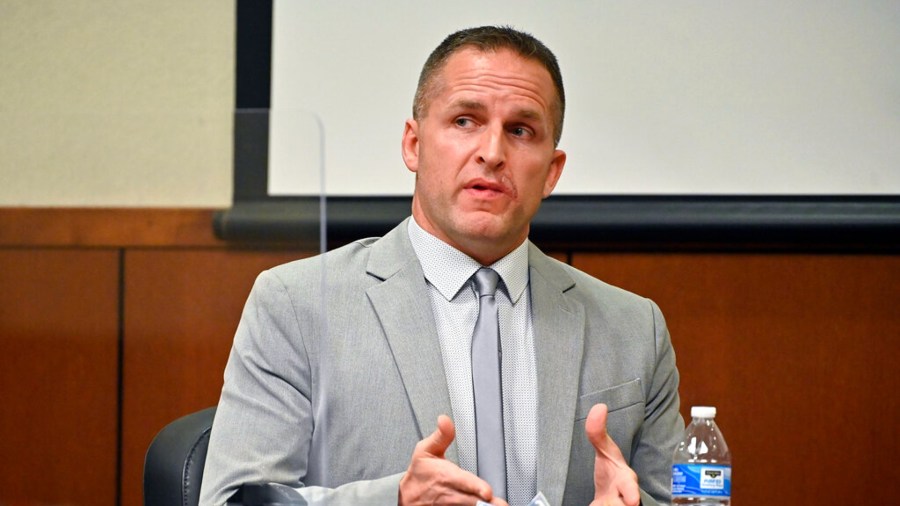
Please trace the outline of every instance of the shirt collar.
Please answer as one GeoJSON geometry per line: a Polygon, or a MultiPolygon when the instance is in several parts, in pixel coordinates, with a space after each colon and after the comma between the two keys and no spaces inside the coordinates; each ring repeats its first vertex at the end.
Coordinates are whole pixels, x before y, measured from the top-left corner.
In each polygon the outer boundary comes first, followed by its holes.
{"type": "MultiPolygon", "coordinates": [[[[472,276],[483,265],[424,230],[413,218],[408,221],[408,232],[414,250],[421,264],[426,280],[434,286],[446,300],[452,300],[467,283],[472,276]]],[[[499,275],[513,304],[517,303],[528,284],[528,242],[526,239],[521,245],[489,267],[495,270],[499,275]]]]}

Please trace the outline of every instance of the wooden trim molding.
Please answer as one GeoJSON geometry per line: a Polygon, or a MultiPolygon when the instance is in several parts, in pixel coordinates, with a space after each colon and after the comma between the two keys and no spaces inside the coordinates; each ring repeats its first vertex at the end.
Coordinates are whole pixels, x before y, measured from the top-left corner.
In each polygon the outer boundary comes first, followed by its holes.
{"type": "MultiPolygon", "coordinates": [[[[547,198],[531,223],[530,239],[543,248],[585,251],[693,251],[896,252],[900,249],[900,197],[896,196],[619,196],[561,195],[547,198]]],[[[217,237],[233,242],[294,241],[308,248],[318,244],[322,201],[319,197],[272,197],[261,200],[235,201],[233,207],[215,214],[214,227],[217,237]]],[[[410,197],[367,197],[335,196],[326,200],[328,246],[343,244],[362,237],[383,235],[410,214],[410,197]]]]}
{"type": "Polygon", "coordinates": [[[215,237],[212,222],[215,209],[171,208],[26,208],[0,207],[0,247],[221,247],[225,247],[228,243],[215,237]]]}

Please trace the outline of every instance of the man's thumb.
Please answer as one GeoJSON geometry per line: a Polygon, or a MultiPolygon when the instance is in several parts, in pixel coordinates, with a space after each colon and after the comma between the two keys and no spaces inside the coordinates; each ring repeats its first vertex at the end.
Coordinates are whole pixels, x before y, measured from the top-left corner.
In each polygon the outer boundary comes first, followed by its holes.
{"type": "Polygon", "coordinates": [[[599,449],[606,442],[607,434],[606,426],[608,411],[608,407],[604,404],[595,404],[590,411],[585,426],[586,435],[594,447],[599,449]]]}
{"type": "Polygon", "coordinates": [[[434,432],[424,439],[422,441],[421,449],[430,454],[439,457],[443,457],[446,450],[455,438],[455,427],[451,419],[445,415],[439,415],[437,423],[437,427],[434,432]]]}

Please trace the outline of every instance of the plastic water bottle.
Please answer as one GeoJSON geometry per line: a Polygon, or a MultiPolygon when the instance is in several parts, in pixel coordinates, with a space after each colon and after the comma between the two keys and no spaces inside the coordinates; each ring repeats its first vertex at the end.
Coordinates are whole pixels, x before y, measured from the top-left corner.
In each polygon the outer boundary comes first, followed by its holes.
{"type": "Polygon", "coordinates": [[[708,505],[721,506],[730,504],[731,486],[731,454],[721,432],[715,423],[716,408],[695,406],[691,410],[692,421],[685,430],[684,435],[674,451],[672,470],[672,485],[673,505],[708,505]]]}

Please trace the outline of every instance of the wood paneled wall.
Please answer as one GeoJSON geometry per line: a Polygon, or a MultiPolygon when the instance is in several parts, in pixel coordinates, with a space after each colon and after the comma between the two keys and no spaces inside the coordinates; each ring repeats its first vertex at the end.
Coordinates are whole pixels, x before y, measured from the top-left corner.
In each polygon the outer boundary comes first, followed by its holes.
{"type": "MultiPolygon", "coordinates": [[[[243,303],[259,270],[312,253],[283,244],[253,248],[224,244],[211,237],[211,212],[202,210],[0,210],[0,453],[4,462],[0,480],[0,504],[142,505],[142,459],[151,439],[168,421],[216,402],[226,358],[243,303]]],[[[692,404],[714,404],[720,409],[719,422],[735,455],[735,504],[842,504],[855,502],[862,495],[871,503],[890,503],[900,470],[892,458],[900,449],[893,423],[900,414],[900,375],[895,374],[900,338],[900,256],[867,254],[665,253],[613,253],[559,250],[555,255],[606,281],[655,299],[667,316],[681,373],[682,412],[686,417],[692,404]]]]}
{"type": "Polygon", "coordinates": [[[118,253],[108,250],[0,249],[0,424],[0,457],[3,463],[0,475],[0,503],[32,502],[51,504],[116,504],[116,475],[118,363],[118,253]]]}
{"type": "Polygon", "coordinates": [[[896,370],[900,348],[900,256],[807,254],[624,254],[575,253],[573,265],[611,283],[654,299],[666,315],[681,376],[682,413],[687,422],[691,405],[717,405],[717,421],[734,455],[734,504],[855,504],[862,497],[874,504],[893,503],[893,492],[880,485],[900,480],[900,469],[895,458],[900,448],[895,422],[900,414],[900,377],[896,370]]]}
{"type": "Polygon", "coordinates": [[[113,506],[141,506],[144,453],[157,432],[169,421],[217,402],[225,363],[243,304],[257,274],[268,267],[311,254],[283,244],[264,249],[234,248],[212,237],[212,211],[184,210],[84,209],[0,209],[0,454],[3,464],[0,474],[0,504],[113,506]]]}

